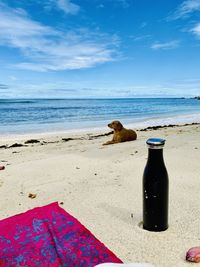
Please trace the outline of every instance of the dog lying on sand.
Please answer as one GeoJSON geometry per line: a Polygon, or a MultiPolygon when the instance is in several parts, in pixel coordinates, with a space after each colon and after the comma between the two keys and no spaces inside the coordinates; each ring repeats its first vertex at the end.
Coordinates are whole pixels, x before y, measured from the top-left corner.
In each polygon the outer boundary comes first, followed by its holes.
{"type": "Polygon", "coordinates": [[[114,130],[113,140],[112,138],[112,140],[105,143],[102,145],[106,145],[113,144],[123,142],[136,140],[137,139],[137,135],[135,131],[130,129],[125,129],[121,123],[120,121],[114,121],[109,124],[108,123],[108,128],[109,127],[114,130]]]}

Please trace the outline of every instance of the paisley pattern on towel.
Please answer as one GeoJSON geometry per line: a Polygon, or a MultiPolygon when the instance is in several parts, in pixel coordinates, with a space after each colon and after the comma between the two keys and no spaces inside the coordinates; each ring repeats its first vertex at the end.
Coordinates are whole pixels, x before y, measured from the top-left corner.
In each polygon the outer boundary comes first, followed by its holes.
{"type": "Polygon", "coordinates": [[[117,263],[123,262],[117,257],[107,248],[100,241],[95,238],[93,234],[82,225],[79,221],[59,207],[57,203],[53,203],[46,206],[33,209],[25,213],[14,216],[4,220],[0,221],[0,267],[36,267],[40,266],[47,267],[92,267],[100,263],[110,262],[117,263]]]}

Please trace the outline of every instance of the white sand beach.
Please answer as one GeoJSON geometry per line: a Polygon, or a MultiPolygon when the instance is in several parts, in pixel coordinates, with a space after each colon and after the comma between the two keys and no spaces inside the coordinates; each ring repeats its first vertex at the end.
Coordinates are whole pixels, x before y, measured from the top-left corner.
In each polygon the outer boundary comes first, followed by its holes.
{"type": "MultiPolygon", "coordinates": [[[[156,130],[137,131],[138,137],[136,141],[129,142],[106,146],[101,146],[104,142],[111,139],[111,135],[107,136],[93,137],[93,133],[65,134],[57,134],[50,136],[36,135],[40,143],[30,144],[21,147],[1,148],[0,165],[5,165],[5,170],[0,171],[0,219],[6,218],[12,215],[20,213],[37,206],[42,206],[55,201],[59,202],[64,209],[74,216],[90,230],[99,239],[126,263],[133,262],[145,262],[153,264],[157,267],[181,267],[192,266],[192,264],[185,261],[185,253],[191,247],[200,245],[200,218],[199,214],[200,204],[200,171],[199,167],[200,157],[200,124],[192,125],[160,128],[156,130]],[[142,177],[147,157],[146,139],[152,137],[159,137],[167,139],[164,151],[164,157],[169,176],[170,187],[169,220],[169,227],[167,231],[156,233],[143,230],[140,224],[142,220],[142,177]],[[37,194],[36,198],[32,199],[28,197],[29,193],[37,194]],[[71,138],[74,140],[62,141],[62,138],[71,138]]],[[[0,146],[18,143],[23,144],[27,140],[36,136],[27,136],[25,137],[1,137],[0,146]]]]}

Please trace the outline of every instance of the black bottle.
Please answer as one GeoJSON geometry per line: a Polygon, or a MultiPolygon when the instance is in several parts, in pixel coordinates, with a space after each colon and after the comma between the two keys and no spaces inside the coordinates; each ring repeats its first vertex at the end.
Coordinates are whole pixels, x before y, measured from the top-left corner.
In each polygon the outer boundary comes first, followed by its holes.
{"type": "Polygon", "coordinates": [[[151,138],[146,141],[149,149],[147,163],[144,170],[143,179],[143,228],[150,231],[165,231],[168,227],[168,194],[169,188],[168,174],[164,163],[163,156],[163,149],[165,142],[165,140],[158,138],[151,138]]]}

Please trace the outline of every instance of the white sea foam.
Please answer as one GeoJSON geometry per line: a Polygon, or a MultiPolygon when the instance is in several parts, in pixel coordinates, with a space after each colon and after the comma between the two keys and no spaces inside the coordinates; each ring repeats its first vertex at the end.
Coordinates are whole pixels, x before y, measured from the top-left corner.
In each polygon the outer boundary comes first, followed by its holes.
{"type": "Polygon", "coordinates": [[[140,120],[142,121],[132,122],[128,122],[128,127],[141,128],[143,128],[151,126],[157,126],[162,125],[160,126],[168,125],[172,124],[177,125],[196,123],[200,123],[200,113],[195,113],[191,114],[187,114],[175,115],[168,116],[156,117],[140,120]]]}

